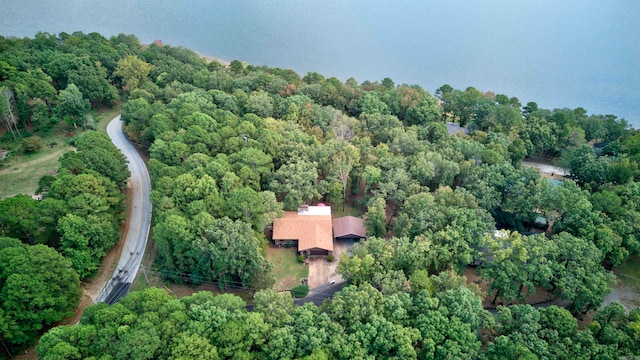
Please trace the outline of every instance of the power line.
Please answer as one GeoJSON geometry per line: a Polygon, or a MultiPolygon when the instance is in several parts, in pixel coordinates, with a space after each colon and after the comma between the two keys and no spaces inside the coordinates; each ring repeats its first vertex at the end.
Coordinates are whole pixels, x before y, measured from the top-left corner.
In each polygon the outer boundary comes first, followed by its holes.
{"type": "MultiPolygon", "coordinates": [[[[219,286],[221,279],[211,278],[184,273],[179,272],[170,270],[162,269],[158,269],[161,271],[155,271],[150,269],[146,269],[148,273],[163,276],[172,276],[176,278],[193,281],[194,279],[202,284],[207,284],[219,286]]],[[[264,288],[260,287],[255,284],[245,284],[239,281],[231,280],[227,280],[227,284],[228,283],[236,284],[236,288],[255,291],[264,290],[264,288]]],[[[321,295],[332,296],[336,293],[322,292],[314,291],[314,294],[321,295]]]]}

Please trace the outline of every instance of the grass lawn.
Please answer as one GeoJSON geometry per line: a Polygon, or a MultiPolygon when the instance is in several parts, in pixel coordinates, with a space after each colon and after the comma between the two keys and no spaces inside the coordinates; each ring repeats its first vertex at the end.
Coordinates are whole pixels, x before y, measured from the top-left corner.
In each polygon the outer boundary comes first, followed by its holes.
{"type": "Polygon", "coordinates": [[[274,287],[278,290],[287,290],[299,285],[302,278],[307,278],[309,273],[309,269],[307,265],[302,264],[298,262],[295,248],[268,248],[268,259],[273,264],[272,275],[275,279],[274,287]]]}

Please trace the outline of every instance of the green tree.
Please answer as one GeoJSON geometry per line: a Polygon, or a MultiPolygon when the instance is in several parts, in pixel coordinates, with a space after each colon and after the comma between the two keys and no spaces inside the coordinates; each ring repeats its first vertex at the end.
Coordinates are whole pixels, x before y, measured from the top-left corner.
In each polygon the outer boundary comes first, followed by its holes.
{"type": "Polygon", "coordinates": [[[367,214],[366,212],[365,217],[365,225],[369,236],[384,237],[387,231],[386,224],[386,202],[384,198],[379,196],[376,196],[369,201],[367,214]]]}
{"type": "Polygon", "coordinates": [[[275,218],[281,214],[282,208],[282,204],[277,202],[274,194],[269,191],[259,193],[250,188],[242,188],[231,193],[226,201],[227,207],[226,214],[233,219],[239,219],[252,225],[255,230],[259,231],[263,231],[265,227],[272,223],[275,218]]]}
{"type": "Polygon", "coordinates": [[[280,293],[273,289],[265,289],[255,293],[254,298],[254,310],[265,315],[265,322],[275,327],[280,327],[286,324],[290,324],[294,319],[292,315],[294,308],[293,300],[289,292],[280,293]]]}
{"type": "Polygon", "coordinates": [[[85,219],[72,214],[68,214],[60,219],[58,228],[61,235],[60,241],[62,245],[62,250],[65,256],[70,259],[74,267],[82,279],[95,275],[102,259],[108,251],[119,239],[120,235],[117,226],[101,218],[94,215],[90,215],[85,219]]]}
{"type": "Polygon", "coordinates": [[[68,116],[71,120],[71,122],[76,128],[79,122],[83,126],[85,125],[84,118],[90,108],[89,102],[84,99],[83,95],[78,88],[78,87],[73,84],[69,84],[66,89],[60,91],[58,102],[57,111],[60,116],[68,116]]]}
{"type": "MultiPolygon", "coordinates": [[[[80,295],[78,274],[74,271],[69,260],[65,259],[53,249],[43,245],[24,246],[16,242],[10,243],[8,247],[0,246],[0,311],[3,315],[0,319],[0,329],[2,338],[7,342],[12,349],[17,350],[30,345],[39,331],[67,317],[71,316],[79,301],[80,295]]],[[[0,245],[7,244],[6,239],[0,239],[0,245]]]]}
{"type": "Polygon", "coordinates": [[[249,97],[245,107],[247,113],[253,113],[261,117],[269,117],[273,116],[274,108],[273,102],[268,93],[264,92],[254,92],[249,95],[249,97]]]}
{"type": "Polygon", "coordinates": [[[22,143],[24,152],[27,153],[34,153],[40,151],[43,147],[44,145],[41,137],[37,136],[33,136],[28,138],[23,139],[22,143]]]}
{"type": "Polygon", "coordinates": [[[92,63],[87,59],[80,63],[73,71],[68,72],[68,78],[69,84],[75,84],[87,100],[94,104],[102,102],[106,104],[110,104],[117,99],[117,91],[115,87],[108,82],[107,75],[107,71],[100,63],[92,63]]]}
{"type": "MultiPolygon", "coordinates": [[[[472,358],[477,356],[481,345],[477,332],[473,330],[471,326],[453,313],[449,313],[448,304],[435,298],[431,298],[423,290],[414,301],[415,311],[413,315],[413,326],[419,331],[423,341],[422,346],[418,355],[421,358],[472,358]]],[[[473,313],[473,308],[464,310],[473,317],[478,315],[473,313]]]]}
{"type": "MultiPolygon", "coordinates": [[[[333,156],[332,159],[331,171],[336,179],[341,183],[342,187],[343,200],[346,202],[347,196],[347,187],[350,176],[349,176],[353,168],[359,164],[360,158],[360,154],[357,148],[350,144],[343,142],[336,142],[337,150],[333,156]]],[[[344,210],[344,202],[343,203],[343,212],[344,210]]]]}
{"type": "Polygon", "coordinates": [[[504,298],[508,303],[516,300],[524,301],[524,297],[527,295],[522,292],[524,285],[528,286],[528,290],[532,291],[537,284],[530,280],[527,272],[525,266],[529,261],[528,248],[519,233],[516,232],[503,234],[496,236],[485,235],[485,239],[489,253],[483,255],[485,259],[480,269],[480,276],[484,279],[489,280],[489,290],[496,293],[491,303],[495,303],[498,297],[504,298]]]}
{"type": "Polygon", "coordinates": [[[42,241],[38,238],[37,227],[37,220],[36,216],[37,202],[26,195],[18,195],[0,201],[0,235],[22,239],[27,243],[33,245],[37,242],[42,241]]]}
{"type": "Polygon", "coordinates": [[[271,189],[283,200],[284,210],[295,210],[301,204],[308,202],[314,198],[318,198],[322,195],[319,190],[317,164],[303,160],[299,160],[292,163],[282,165],[274,174],[271,184],[271,189]]]}
{"type": "Polygon", "coordinates": [[[130,55],[120,59],[113,75],[122,77],[124,85],[128,92],[131,92],[139,87],[147,78],[154,66],[141,60],[136,55],[130,55]]]}
{"type": "Polygon", "coordinates": [[[475,198],[467,192],[461,189],[452,190],[446,187],[438,189],[435,193],[420,193],[409,197],[405,202],[403,212],[397,217],[394,231],[397,236],[408,236],[412,239],[422,236],[431,243],[431,249],[432,253],[430,270],[440,271],[450,267],[460,272],[477,257],[481,237],[495,227],[490,214],[478,207],[475,198]]]}
{"type": "Polygon", "coordinates": [[[602,302],[609,291],[614,278],[612,274],[605,271],[601,264],[601,252],[594,244],[566,233],[561,233],[552,237],[558,247],[557,267],[554,271],[552,285],[556,294],[564,299],[570,299],[572,302],[568,309],[575,313],[585,312],[598,307],[602,302]]]}
{"type": "Polygon", "coordinates": [[[197,334],[191,333],[181,333],[179,337],[174,340],[174,345],[171,352],[170,360],[186,360],[190,359],[213,360],[219,359],[219,356],[217,352],[217,348],[210,343],[207,339],[197,334]]]}
{"type": "Polygon", "coordinates": [[[388,106],[383,102],[380,99],[375,92],[365,92],[358,100],[358,114],[379,114],[386,115],[390,113],[388,106]]]}
{"type": "Polygon", "coordinates": [[[188,251],[193,261],[193,265],[188,271],[194,275],[193,279],[205,279],[216,280],[221,288],[227,289],[231,286],[256,287],[263,287],[262,281],[263,275],[269,272],[271,265],[260,253],[260,244],[249,224],[239,221],[233,221],[225,217],[218,219],[212,219],[201,230],[204,236],[195,238],[192,244],[192,249],[188,251]]]}
{"type": "MultiPolygon", "coordinates": [[[[73,167],[77,170],[81,169],[93,170],[117,184],[121,188],[125,188],[127,179],[130,175],[127,165],[127,161],[121,151],[115,147],[107,135],[96,131],[89,131],[84,133],[75,140],[74,144],[77,149],[77,154],[69,153],[64,154],[64,158],[69,157],[70,162],[61,161],[62,168],[66,168],[69,164],[75,164],[68,168],[73,173],[73,167]],[[75,163],[80,161],[81,164],[75,163]]],[[[83,171],[74,171],[77,173],[83,171]]]]}
{"type": "Polygon", "coordinates": [[[358,287],[351,285],[345,287],[332,298],[322,304],[321,310],[327,314],[332,320],[339,323],[348,331],[358,324],[363,324],[369,321],[380,312],[383,299],[383,295],[377,290],[369,284],[364,284],[358,287]]]}
{"type": "Polygon", "coordinates": [[[13,110],[13,106],[14,93],[9,88],[5,87],[0,87],[0,93],[2,97],[0,100],[0,114],[7,129],[7,131],[11,133],[15,141],[17,141],[16,135],[20,136],[19,135],[17,124],[17,117],[13,110]]]}

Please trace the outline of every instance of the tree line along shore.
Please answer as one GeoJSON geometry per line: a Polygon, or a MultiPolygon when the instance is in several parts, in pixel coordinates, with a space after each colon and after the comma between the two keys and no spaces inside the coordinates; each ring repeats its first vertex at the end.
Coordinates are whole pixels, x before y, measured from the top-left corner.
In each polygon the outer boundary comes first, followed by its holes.
{"type": "Polygon", "coordinates": [[[291,70],[252,65],[233,60],[227,65],[205,59],[188,49],[159,44],[141,45],[135,35],[104,36],[79,33],[38,34],[32,39],[0,38],[0,112],[5,130],[0,147],[9,151],[5,163],[20,153],[37,153],[60,128],[73,136],[64,140],[76,148],[61,156],[58,173],[41,177],[37,191],[42,200],[20,195],[0,200],[0,333],[5,357],[12,357],[43,334],[36,349],[40,358],[94,359],[261,358],[287,359],[380,358],[615,358],[639,356],[639,310],[628,311],[614,303],[598,311],[615,278],[609,271],[639,253],[640,186],[638,169],[640,134],[614,115],[588,114],[585,109],[540,109],[536,103],[470,87],[461,91],[445,84],[431,93],[416,85],[396,84],[389,77],[379,81],[338,80],[313,72],[300,75],[291,70]],[[104,134],[95,131],[94,109],[120,103],[127,136],[151,154],[148,166],[152,178],[153,238],[157,251],[151,270],[172,283],[213,284],[222,290],[241,289],[255,292],[250,312],[245,301],[231,294],[215,296],[202,292],[177,300],[160,288],[134,292],[115,305],[97,304],[86,309],[79,324],[53,327],[77,307],[80,281],[94,276],[102,258],[117,240],[128,171],[123,157],[104,134]],[[272,265],[267,258],[269,226],[284,211],[319,202],[339,206],[346,204],[363,217],[368,236],[341,258],[338,269],[348,286],[321,305],[294,306],[290,293],[273,291],[272,265]],[[545,159],[570,171],[557,185],[521,163],[526,158],[545,159]],[[525,301],[537,292],[564,302],[566,307],[533,308],[525,301]],[[465,130],[450,134],[445,123],[457,123],[465,130]],[[477,284],[462,276],[471,268],[478,277],[477,284]],[[484,310],[483,301],[497,307],[497,315],[484,310]]]}

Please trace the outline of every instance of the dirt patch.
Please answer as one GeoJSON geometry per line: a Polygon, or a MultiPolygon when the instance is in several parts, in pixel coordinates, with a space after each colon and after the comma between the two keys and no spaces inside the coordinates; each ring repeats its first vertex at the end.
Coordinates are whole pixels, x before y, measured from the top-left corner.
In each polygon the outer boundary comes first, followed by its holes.
{"type": "MultiPolygon", "coordinates": [[[[467,283],[473,283],[479,286],[482,292],[482,303],[484,308],[489,309],[493,309],[500,305],[520,304],[522,302],[515,301],[511,303],[499,297],[494,305],[492,302],[496,292],[489,293],[488,282],[478,276],[476,272],[477,268],[473,267],[468,267],[466,271],[462,274],[467,278],[467,283]]],[[[537,288],[534,292],[525,298],[525,303],[532,305],[546,303],[557,300],[553,294],[551,294],[546,288],[537,288]]],[[[526,292],[526,288],[524,288],[522,292],[526,292]]]]}

